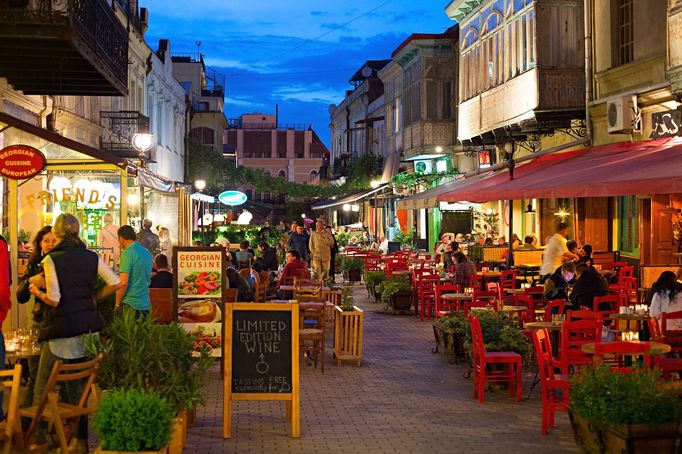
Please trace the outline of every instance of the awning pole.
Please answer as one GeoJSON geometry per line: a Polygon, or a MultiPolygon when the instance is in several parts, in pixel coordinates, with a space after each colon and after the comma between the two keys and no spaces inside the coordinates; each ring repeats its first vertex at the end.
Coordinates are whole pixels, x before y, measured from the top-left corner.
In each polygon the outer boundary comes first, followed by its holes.
{"type": "Polygon", "coordinates": [[[507,269],[510,269],[513,263],[513,204],[513,200],[509,200],[509,218],[508,241],[508,250],[507,265],[507,269]]]}
{"type": "Polygon", "coordinates": [[[8,245],[10,250],[11,276],[11,313],[10,311],[11,327],[14,329],[18,329],[20,320],[19,307],[16,297],[15,298],[18,282],[18,225],[19,221],[18,210],[18,181],[13,179],[8,179],[9,193],[8,201],[9,231],[8,245]]]}

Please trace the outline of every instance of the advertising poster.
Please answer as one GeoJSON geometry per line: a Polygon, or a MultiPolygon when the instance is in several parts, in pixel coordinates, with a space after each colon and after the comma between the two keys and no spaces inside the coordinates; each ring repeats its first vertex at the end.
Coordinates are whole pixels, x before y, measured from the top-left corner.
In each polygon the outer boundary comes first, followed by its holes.
{"type": "Polygon", "coordinates": [[[224,267],[224,250],[220,248],[202,248],[180,247],[174,249],[173,259],[175,272],[174,293],[177,320],[194,338],[196,350],[208,349],[212,356],[221,356],[222,350],[222,341],[223,300],[225,284],[224,267]]]}

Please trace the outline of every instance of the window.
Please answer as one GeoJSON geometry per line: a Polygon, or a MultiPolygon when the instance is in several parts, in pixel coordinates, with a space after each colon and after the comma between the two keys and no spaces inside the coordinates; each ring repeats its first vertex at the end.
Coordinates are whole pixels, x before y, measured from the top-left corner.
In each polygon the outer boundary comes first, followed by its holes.
{"type": "Polygon", "coordinates": [[[447,120],[452,119],[452,81],[454,77],[454,70],[452,67],[452,60],[450,60],[431,67],[427,70],[425,85],[426,87],[426,120],[447,120]]]}
{"type": "Polygon", "coordinates": [[[636,196],[618,197],[618,240],[619,250],[626,253],[637,256],[639,252],[638,223],[638,208],[636,196]]]}
{"type": "Polygon", "coordinates": [[[309,175],[309,179],[311,183],[312,182],[316,180],[318,176],[318,172],[314,170],[312,170],[309,175]]]}
{"type": "Polygon", "coordinates": [[[196,138],[201,144],[208,145],[215,145],[215,137],[214,130],[210,128],[204,127],[199,127],[191,130],[190,133],[190,137],[196,138]]]}
{"type": "Polygon", "coordinates": [[[633,59],[634,48],[633,29],[633,0],[617,0],[617,29],[618,65],[622,65],[631,62],[633,59]]]}
{"type": "Polygon", "coordinates": [[[278,172],[278,176],[281,178],[286,179],[286,172],[285,170],[281,170],[278,172]]]}

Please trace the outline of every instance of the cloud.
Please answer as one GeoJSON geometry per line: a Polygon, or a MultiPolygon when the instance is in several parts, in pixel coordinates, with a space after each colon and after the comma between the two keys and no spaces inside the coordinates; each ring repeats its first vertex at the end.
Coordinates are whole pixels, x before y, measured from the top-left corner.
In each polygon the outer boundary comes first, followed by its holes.
{"type": "Polygon", "coordinates": [[[266,107],[262,102],[255,101],[248,98],[242,97],[235,97],[225,96],[225,105],[241,107],[266,107]]]}
{"type": "Polygon", "coordinates": [[[276,97],[286,101],[291,100],[295,100],[303,102],[312,102],[317,103],[330,104],[334,102],[338,96],[338,91],[330,88],[319,85],[307,85],[305,86],[299,85],[284,87],[274,90],[272,94],[276,97]]]}
{"type": "Polygon", "coordinates": [[[312,16],[320,16],[327,15],[328,13],[324,11],[311,11],[309,14],[312,16]]]}

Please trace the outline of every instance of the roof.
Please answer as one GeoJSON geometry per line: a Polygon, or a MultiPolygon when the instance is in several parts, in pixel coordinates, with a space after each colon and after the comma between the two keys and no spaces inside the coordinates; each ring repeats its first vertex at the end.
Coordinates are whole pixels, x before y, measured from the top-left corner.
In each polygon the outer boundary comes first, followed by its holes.
{"type": "MultiPolygon", "coordinates": [[[[363,64],[361,68],[356,71],[356,72],[349,81],[350,82],[362,81],[368,79],[362,75],[362,71],[366,66],[373,70],[373,74],[379,71],[388,64],[392,60],[388,59],[383,60],[368,60],[363,64]]],[[[376,76],[375,74],[372,75],[376,76]]]]}
{"type": "Polygon", "coordinates": [[[391,53],[392,59],[405,47],[411,42],[416,40],[437,39],[458,39],[458,32],[450,33],[448,32],[453,28],[451,27],[444,33],[431,34],[419,33],[413,33],[406,39],[391,53]]]}
{"type": "Polygon", "coordinates": [[[542,156],[516,168],[513,179],[505,171],[481,182],[438,195],[436,200],[449,202],[468,201],[473,202],[493,200],[503,200],[594,197],[602,197],[647,194],[665,194],[682,192],[682,137],[636,142],[623,142],[542,156]]]}

